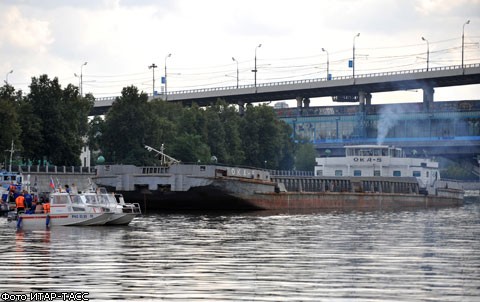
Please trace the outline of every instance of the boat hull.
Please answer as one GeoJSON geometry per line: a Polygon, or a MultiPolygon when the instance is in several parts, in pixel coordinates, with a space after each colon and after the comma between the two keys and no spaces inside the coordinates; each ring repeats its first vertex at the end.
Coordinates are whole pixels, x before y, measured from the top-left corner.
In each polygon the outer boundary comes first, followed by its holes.
{"type": "Polygon", "coordinates": [[[138,214],[128,213],[114,213],[111,218],[106,224],[109,225],[128,225],[137,215],[138,214]]]}
{"type": "Polygon", "coordinates": [[[20,214],[16,220],[11,220],[10,224],[14,225],[18,228],[27,229],[35,229],[54,226],[84,226],[105,225],[111,218],[111,213],[87,213],[83,214],[75,213],[59,213],[57,214],[20,214]]]}
{"type": "Polygon", "coordinates": [[[205,187],[185,192],[166,193],[156,192],[143,196],[134,192],[124,192],[125,197],[134,200],[145,198],[140,204],[148,211],[205,210],[269,210],[292,209],[326,209],[337,210],[370,209],[386,209],[440,207],[458,206],[463,204],[463,198],[459,195],[442,196],[434,195],[384,193],[325,192],[288,192],[250,193],[226,192],[214,187],[205,187]]]}

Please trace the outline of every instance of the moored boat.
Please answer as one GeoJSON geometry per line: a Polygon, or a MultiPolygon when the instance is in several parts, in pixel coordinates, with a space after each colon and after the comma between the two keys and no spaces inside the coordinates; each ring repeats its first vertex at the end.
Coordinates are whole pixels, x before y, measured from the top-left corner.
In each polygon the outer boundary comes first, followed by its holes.
{"type": "Polygon", "coordinates": [[[108,222],[111,218],[112,213],[103,211],[102,208],[84,204],[79,198],[75,198],[75,196],[65,192],[52,192],[49,197],[50,211],[45,213],[22,213],[10,212],[8,218],[10,225],[18,228],[27,229],[36,229],[53,226],[82,226],[103,225],[108,222]]]}
{"type": "Polygon", "coordinates": [[[143,201],[143,207],[152,210],[221,210],[320,209],[369,209],[456,206],[463,203],[463,189],[443,187],[438,170],[438,163],[424,158],[407,158],[399,148],[369,145],[367,146],[348,146],[345,157],[317,159],[316,175],[290,174],[277,174],[272,171],[261,169],[215,165],[192,165],[177,163],[163,166],[149,167],[138,167],[126,165],[97,166],[96,184],[124,195],[127,200],[143,201]]]}
{"type": "Polygon", "coordinates": [[[140,204],[136,203],[125,203],[122,195],[118,194],[108,193],[105,188],[100,187],[95,190],[91,190],[79,194],[80,198],[82,198],[86,204],[101,207],[103,211],[109,212],[113,213],[110,218],[106,223],[108,225],[127,225],[137,216],[141,214],[140,204]]]}

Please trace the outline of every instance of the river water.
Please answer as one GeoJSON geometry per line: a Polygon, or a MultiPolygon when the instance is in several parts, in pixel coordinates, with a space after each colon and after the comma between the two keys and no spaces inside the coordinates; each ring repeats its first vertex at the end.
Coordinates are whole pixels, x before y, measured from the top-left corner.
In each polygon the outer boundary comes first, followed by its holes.
{"type": "Polygon", "coordinates": [[[135,219],[128,227],[57,227],[50,230],[18,231],[7,227],[6,218],[0,218],[0,301],[7,300],[17,294],[16,298],[31,300],[31,293],[47,292],[63,293],[75,292],[78,298],[87,298],[91,301],[122,300],[185,301],[480,301],[480,199],[455,208],[406,210],[398,211],[290,213],[257,212],[249,213],[187,213],[149,214],[135,219]]]}

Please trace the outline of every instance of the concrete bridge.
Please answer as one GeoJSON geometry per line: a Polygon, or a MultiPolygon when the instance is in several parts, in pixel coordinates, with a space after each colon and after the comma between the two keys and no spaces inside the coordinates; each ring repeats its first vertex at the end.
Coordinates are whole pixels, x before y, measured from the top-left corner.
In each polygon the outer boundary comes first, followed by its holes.
{"type": "MultiPolygon", "coordinates": [[[[257,102],[265,102],[297,99],[297,107],[309,108],[310,98],[332,96],[335,101],[342,102],[357,102],[368,105],[371,101],[371,93],[416,89],[423,89],[423,101],[427,109],[434,100],[434,89],[438,87],[445,87],[476,84],[480,84],[480,63],[463,65],[457,65],[424,69],[418,69],[379,73],[361,74],[354,76],[345,76],[329,78],[319,78],[291,81],[265,83],[253,85],[233,86],[177,91],[172,91],[167,94],[150,96],[150,98],[161,98],[170,102],[180,102],[187,106],[196,103],[200,106],[207,106],[223,98],[227,103],[240,105],[240,112],[245,104],[257,102]]],[[[104,114],[112,104],[116,97],[97,98],[92,113],[94,115],[104,114]]]]}

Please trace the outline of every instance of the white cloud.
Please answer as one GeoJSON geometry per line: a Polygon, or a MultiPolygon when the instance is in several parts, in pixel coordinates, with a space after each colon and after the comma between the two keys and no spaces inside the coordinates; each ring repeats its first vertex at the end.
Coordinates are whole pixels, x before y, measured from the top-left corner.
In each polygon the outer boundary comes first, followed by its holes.
{"type": "MultiPolygon", "coordinates": [[[[259,82],[326,76],[326,54],[320,50],[325,47],[329,52],[331,73],[338,76],[351,74],[346,62],[351,58],[353,37],[358,31],[362,35],[356,39],[357,55],[357,72],[361,73],[425,67],[426,46],[421,37],[426,36],[430,40],[431,66],[459,65],[460,55],[461,27],[468,18],[472,22],[466,29],[468,43],[479,43],[478,31],[480,0],[441,1],[409,0],[343,0],[331,1],[309,0],[286,1],[282,0],[252,0],[234,1],[212,0],[197,1],[189,0],[139,0],[68,1],[52,0],[41,1],[25,0],[21,1],[5,0],[0,5],[0,16],[4,21],[0,26],[0,56],[8,59],[0,61],[0,74],[13,68],[15,72],[8,77],[14,85],[25,90],[30,81],[30,77],[45,73],[52,77],[58,76],[62,83],[79,83],[73,74],[79,73],[83,62],[88,61],[88,65],[83,67],[84,91],[91,91],[98,97],[119,94],[123,86],[134,84],[142,90],[151,92],[152,72],[147,67],[154,62],[158,67],[155,71],[157,86],[164,71],[165,55],[173,53],[168,60],[169,90],[212,86],[235,85],[236,63],[230,59],[234,56],[239,62],[240,84],[253,83],[254,54],[257,45],[262,42],[262,47],[258,49],[259,82]]],[[[479,44],[469,44],[465,52],[466,61],[474,63],[480,60],[479,44]]],[[[469,92],[457,98],[469,98],[474,94],[469,92]]],[[[446,88],[434,96],[440,100],[446,88]]],[[[412,91],[401,96],[411,100],[412,91]]],[[[382,93],[378,98],[389,100],[382,93]]],[[[466,87],[467,92],[476,89],[471,87],[466,87]]]]}
{"type": "Polygon", "coordinates": [[[49,45],[54,41],[50,31],[48,22],[37,18],[29,18],[21,14],[21,11],[16,7],[10,7],[0,13],[0,18],[2,21],[0,24],[0,39],[2,42],[2,47],[8,51],[20,52],[27,55],[39,52],[46,52],[49,45]]]}

